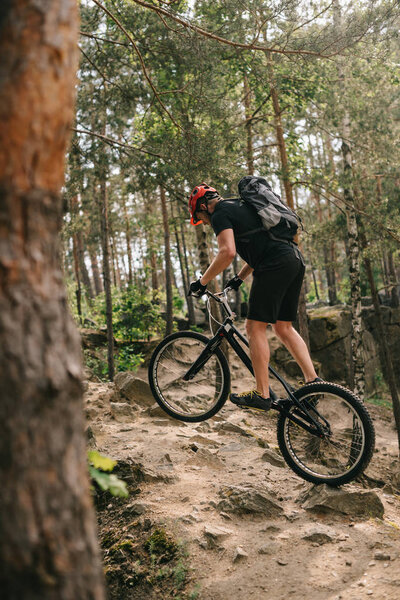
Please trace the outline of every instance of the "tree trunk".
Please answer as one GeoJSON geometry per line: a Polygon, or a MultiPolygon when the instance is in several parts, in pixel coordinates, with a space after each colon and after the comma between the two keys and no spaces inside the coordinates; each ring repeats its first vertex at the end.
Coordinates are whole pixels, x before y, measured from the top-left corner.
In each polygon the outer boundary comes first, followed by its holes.
{"type": "Polygon", "coordinates": [[[8,600],[49,600],[104,599],[101,565],[87,472],[82,401],[80,343],[74,324],[67,310],[66,292],[63,286],[58,251],[62,212],[60,191],[64,178],[64,160],[68,134],[73,118],[73,104],[77,63],[77,1],[13,0],[1,6],[0,50],[2,73],[0,88],[0,218],[1,225],[0,282],[0,368],[1,393],[0,414],[0,475],[2,486],[0,497],[0,588],[2,597],[8,600]]]}
{"type": "Polygon", "coordinates": [[[160,186],[160,194],[162,214],[163,221],[164,235],[165,268],[166,299],[166,335],[172,334],[173,329],[173,302],[172,279],[172,267],[170,255],[170,235],[168,215],[165,192],[164,188],[160,186]]]}
{"type": "Polygon", "coordinates": [[[244,76],[244,104],[245,108],[246,130],[246,139],[247,143],[246,148],[246,159],[248,175],[254,175],[254,162],[253,139],[252,123],[251,116],[252,118],[251,105],[251,96],[250,98],[251,91],[248,82],[248,78],[246,73],[244,76]]]}
{"type": "Polygon", "coordinates": [[[103,285],[101,279],[96,250],[93,246],[89,246],[89,253],[95,289],[95,294],[98,295],[104,290],[103,285]]]}
{"type": "MultiPolygon", "coordinates": [[[[373,275],[371,261],[366,255],[363,260],[369,283],[375,314],[377,319],[378,337],[378,342],[380,350],[380,358],[383,372],[389,387],[390,392],[392,399],[392,407],[397,430],[399,451],[400,451],[400,403],[392,360],[387,341],[387,335],[384,326],[380,303],[378,294],[373,275]]],[[[365,249],[368,245],[363,226],[360,229],[360,236],[362,247],[365,249]]]]}
{"type": "Polygon", "coordinates": [[[188,310],[188,315],[189,325],[195,325],[195,318],[193,301],[193,297],[188,295],[189,290],[190,282],[188,275],[187,263],[187,259],[185,256],[185,248],[183,236],[182,237],[182,245],[179,234],[177,221],[174,215],[173,209],[173,205],[171,202],[171,212],[174,225],[174,230],[175,236],[178,255],[181,269],[181,273],[184,290],[185,298],[188,310]]]}
{"type": "Polygon", "coordinates": [[[78,231],[76,235],[77,239],[77,245],[79,265],[80,272],[82,276],[82,281],[86,291],[88,300],[92,300],[94,296],[92,286],[87,268],[85,263],[84,250],[84,245],[83,240],[82,231],[78,231]]]}
{"type": "MultiPolygon", "coordinates": [[[[274,119],[276,135],[279,151],[283,185],[285,193],[286,204],[294,211],[294,201],[292,184],[290,180],[288,159],[281,116],[281,112],[278,93],[275,82],[273,63],[270,53],[266,53],[271,97],[274,115],[274,119]]],[[[299,300],[298,315],[299,332],[309,349],[309,338],[308,321],[306,311],[306,301],[304,288],[303,284],[301,291],[299,300]]]]}
{"type": "Polygon", "coordinates": [[[75,273],[76,287],[75,293],[77,305],[77,311],[79,319],[79,322],[82,326],[82,313],[81,300],[82,296],[80,276],[78,255],[76,234],[74,233],[72,237],[73,251],[74,273],[75,273]]]}
{"type": "Polygon", "coordinates": [[[105,168],[101,176],[100,187],[100,191],[99,206],[101,218],[101,236],[103,259],[103,278],[106,303],[107,348],[108,370],[109,381],[113,381],[115,369],[114,362],[114,342],[112,316],[112,304],[111,281],[110,265],[109,244],[109,231],[108,208],[105,168]]]}
{"type": "Polygon", "coordinates": [[[131,246],[131,238],[130,223],[125,200],[124,198],[123,203],[124,216],[125,226],[125,231],[127,251],[128,265],[128,285],[132,287],[133,281],[132,255],[131,246]]]}

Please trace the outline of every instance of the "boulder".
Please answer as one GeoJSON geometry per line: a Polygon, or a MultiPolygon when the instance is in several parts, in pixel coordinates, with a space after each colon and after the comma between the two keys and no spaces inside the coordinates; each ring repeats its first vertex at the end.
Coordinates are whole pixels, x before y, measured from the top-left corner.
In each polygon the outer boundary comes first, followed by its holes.
{"type": "Polygon", "coordinates": [[[143,380],[135,376],[134,372],[128,371],[117,373],[114,379],[114,383],[121,396],[130,402],[138,405],[142,407],[149,407],[154,405],[154,399],[149,384],[143,380]]]}
{"type": "Polygon", "coordinates": [[[324,512],[335,512],[351,516],[363,518],[377,517],[382,519],[384,512],[384,507],[377,493],[371,490],[357,489],[351,487],[334,488],[327,485],[314,486],[301,497],[302,508],[309,511],[324,512]]]}
{"type": "MultiPolygon", "coordinates": [[[[321,363],[324,378],[331,381],[341,382],[350,387],[352,380],[351,341],[351,308],[343,305],[329,306],[308,311],[309,321],[310,344],[312,356],[321,363]]],[[[372,391],[375,386],[375,374],[379,366],[379,361],[375,342],[373,337],[364,324],[364,328],[362,333],[367,392],[372,391]]]]}
{"type": "Polygon", "coordinates": [[[245,483],[240,485],[235,485],[225,486],[220,489],[219,495],[222,499],[218,505],[218,509],[227,513],[231,512],[239,514],[258,514],[268,516],[276,516],[282,513],[283,509],[271,493],[265,487],[245,483]]]}

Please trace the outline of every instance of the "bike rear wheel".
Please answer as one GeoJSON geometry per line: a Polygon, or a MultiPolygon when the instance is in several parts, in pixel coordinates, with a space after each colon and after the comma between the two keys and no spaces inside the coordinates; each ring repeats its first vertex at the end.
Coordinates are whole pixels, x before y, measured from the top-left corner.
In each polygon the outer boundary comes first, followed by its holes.
{"type": "MultiPolygon", "coordinates": [[[[324,483],[336,486],[344,484],[352,480],[365,470],[372,456],[375,443],[375,433],[371,418],[364,404],[350,391],[339,385],[322,382],[304,386],[295,392],[295,396],[324,430],[324,435],[320,437],[307,431],[283,413],[279,415],[277,426],[277,437],[280,450],[289,467],[302,478],[313,483],[324,483]]],[[[301,413],[294,403],[288,402],[288,412],[301,417],[301,413]]]]}
{"type": "Polygon", "coordinates": [[[221,350],[217,348],[205,353],[204,363],[191,380],[184,380],[185,375],[199,356],[205,349],[209,341],[207,337],[195,332],[186,331],[175,333],[166,337],[156,348],[151,359],[148,372],[150,386],[155,399],[164,411],[178,420],[189,422],[199,422],[207,419],[216,414],[222,407],[226,400],[230,390],[230,373],[228,363],[221,350]]]}

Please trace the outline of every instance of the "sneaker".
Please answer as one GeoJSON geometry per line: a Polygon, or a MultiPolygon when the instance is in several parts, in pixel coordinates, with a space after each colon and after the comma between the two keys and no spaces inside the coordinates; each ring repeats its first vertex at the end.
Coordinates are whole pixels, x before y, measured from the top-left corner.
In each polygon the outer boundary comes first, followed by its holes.
{"type": "Polygon", "coordinates": [[[308,385],[319,382],[323,382],[324,380],[319,377],[317,377],[313,380],[308,382],[303,381],[305,380],[300,380],[298,381],[298,385],[302,387],[302,386],[307,385],[308,385]]]}
{"type": "Polygon", "coordinates": [[[271,407],[271,398],[263,398],[256,390],[252,390],[252,391],[240,393],[241,394],[231,394],[230,397],[231,402],[238,406],[242,408],[252,408],[264,411],[268,411],[271,407]]]}

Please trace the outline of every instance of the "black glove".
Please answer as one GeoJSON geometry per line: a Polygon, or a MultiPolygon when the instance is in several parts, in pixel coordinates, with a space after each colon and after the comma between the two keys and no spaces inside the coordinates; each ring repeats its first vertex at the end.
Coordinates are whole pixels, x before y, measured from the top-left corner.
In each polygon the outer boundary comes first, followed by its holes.
{"type": "Polygon", "coordinates": [[[207,286],[202,284],[201,283],[199,278],[198,280],[191,283],[190,286],[189,294],[198,298],[202,296],[205,292],[207,288],[207,286]]]}
{"type": "Polygon", "coordinates": [[[236,291],[238,290],[243,281],[238,275],[236,275],[225,284],[224,289],[230,288],[236,291]]]}

